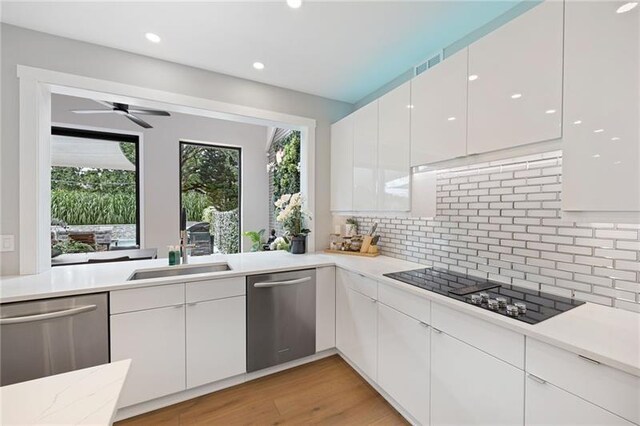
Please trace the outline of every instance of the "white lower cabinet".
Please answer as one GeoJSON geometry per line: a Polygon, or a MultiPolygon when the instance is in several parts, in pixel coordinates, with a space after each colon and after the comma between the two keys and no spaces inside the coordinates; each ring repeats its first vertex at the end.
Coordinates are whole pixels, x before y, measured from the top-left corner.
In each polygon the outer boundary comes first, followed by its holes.
{"type": "Polygon", "coordinates": [[[119,402],[119,406],[128,406],[184,390],[185,386],[185,305],[172,306],[118,314],[110,316],[111,350],[111,362],[130,358],[132,362],[119,402]]]}
{"type": "Polygon", "coordinates": [[[187,388],[195,387],[240,374],[246,372],[246,296],[240,296],[221,299],[189,303],[186,312],[186,380],[187,388]]]}
{"type": "Polygon", "coordinates": [[[524,372],[443,332],[432,329],[431,338],[431,422],[432,426],[443,425],[522,425],[524,409],[524,372]]]}
{"type": "Polygon", "coordinates": [[[377,311],[376,300],[347,287],[343,281],[338,281],[336,287],[336,347],[365,374],[372,380],[376,381],[377,365],[377,311]]]}
{"type": "Polygon", "coordinates": [[[429,343],[430,339],[428,325],[381,303],[378,303],[378,384],[385,391],[422,425],[429,425],[429,343]]]}
{"type": "Polygon", "coordinates": [[[530,426],[569,425],[587,425],[600,426],[604,425],[615,426],[631,426],[631,423],[589,402],[561,389],[534,376],[529,375],[526,382],[525,425],[530,426]]]}

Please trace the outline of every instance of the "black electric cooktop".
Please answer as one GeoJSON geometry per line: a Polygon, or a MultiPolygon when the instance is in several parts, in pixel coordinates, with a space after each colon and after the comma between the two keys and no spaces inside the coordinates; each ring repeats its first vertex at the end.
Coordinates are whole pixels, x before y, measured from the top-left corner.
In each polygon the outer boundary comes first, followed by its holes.
{"type": "Polygon", "coordinates": [[[386,276],[475,306],[481,309],[489,310],[508,317],[531,324],[535,324],[581,305],[585,303],[576,300],[538,291],[468,276],[437,268],[425,268],[415,270],[384,274],[386,276]],[[502,303],[496,308],[498,299],[502,303]],[[516,306],[521,309],[516,313],[516,306]]]}

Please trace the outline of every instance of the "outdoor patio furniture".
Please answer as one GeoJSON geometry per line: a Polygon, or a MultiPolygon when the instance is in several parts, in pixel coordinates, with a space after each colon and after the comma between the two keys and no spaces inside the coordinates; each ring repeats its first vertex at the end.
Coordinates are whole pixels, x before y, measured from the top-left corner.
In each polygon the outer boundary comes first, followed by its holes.
{"type": "Polygon", "coordinates": [[[106,230],[99,230],[95,232],[95,236],[96,244],[99,245],[104,246],[108,251],[112,242],[112,230],[108,229],[106,230]]]}
{"type": "Polygon", "coordinates": [[[94,232],[87,232],[69,231],[68,236],[71,240],[82,243],[87,244],[95,248],[96,244],[96,237],[94,232]]]}
{"type": "Polygon", "coordinates": [[[190,253],[193,255],[207,255],[212,254],[213,250],[213,239],[209,232],[203,232],[189,232],[189,243],[195,246],[190,253]]]}

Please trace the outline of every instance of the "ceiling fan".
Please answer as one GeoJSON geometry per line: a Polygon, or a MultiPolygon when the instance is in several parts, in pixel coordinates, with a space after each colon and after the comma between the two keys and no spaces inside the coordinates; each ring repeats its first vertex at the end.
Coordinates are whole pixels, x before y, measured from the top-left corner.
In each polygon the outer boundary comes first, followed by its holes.
{"type": "Polygon", "coordinates": [[[94,109],[71,110],[71,112],[82,114],[96,114],[113,113],[125,116],[127,118],[143,128],[153,128],[150,124],[133,114],[142,115],[165,116],[170,116],[169,112],[158,110],[147,109],[135,107],[131,108],[128,104],[118,103],[114,103],[98,100],[94,101],[110,109],[100,109],[92,110],[94,109]]]}

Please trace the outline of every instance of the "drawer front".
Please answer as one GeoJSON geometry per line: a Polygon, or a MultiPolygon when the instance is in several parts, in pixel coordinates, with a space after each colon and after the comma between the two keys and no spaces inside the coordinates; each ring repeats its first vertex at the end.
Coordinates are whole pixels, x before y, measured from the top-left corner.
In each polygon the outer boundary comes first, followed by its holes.
{"type": "Polygon", "coordinates": [[[237,296],[245,295],[246,291],[245,281],[245,277],[235,277],[229,278],[201,281],[186,283],[186,303],[193,303],[202,301],[219,299],[237,296]]]}
{"type": "Polygon", "coordinates": [[[395,287],[383,283],[379,283],[378,288],[378,300],[382,303],[418,320],[427,324],[431,324],[431,305],[430,301],[395,287]]]}
{"type": "Polygon", "coordinates": [[[579,396],[592,403],[608,410],[634,423],[640,423],[640,378],[604,365],[582,358],[578,355],[532,339],[528,337],[526,351],[527,363],[526,370],[530,373],[569,392],[579,396]]]}
{"type": "Polygon", "coordinates": [[[184,304],[185,300],[184,294],[185,290],[185,286],[182,282],[178,284],[174,284],[114,291],[110,292],[110,314],[115,314],[134,311],[184,304]]]}
{"type": "Polygon", "coordinates": [[[348,287],[377,301],[377,281],[374,280],[357,273],[344,270],[345,269],[338,268],[336,273],[337,281],[342,282],[348,287]]]}
{"type": "Polygon", "coordinates": [[[431,325],[437,329],[445,332],[471,345],[519,368],[524,369],[524,336],[520,334],[485,321],[432,302],[431,311],[431,325]]]}

